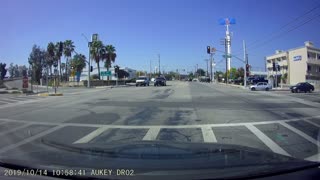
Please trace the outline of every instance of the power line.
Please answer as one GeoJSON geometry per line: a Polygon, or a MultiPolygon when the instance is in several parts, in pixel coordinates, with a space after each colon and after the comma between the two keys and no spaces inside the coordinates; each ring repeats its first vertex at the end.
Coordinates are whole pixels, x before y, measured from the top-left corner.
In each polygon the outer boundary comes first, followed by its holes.
{"type": "MultiPolygon", "coordinates": [[[[320,16],[320,14],[317,14],[317,15],[311,18],[306,21],[305,21],[290,29],[286,31],[279,34],[278,35],[271,38],[260,43],[256,46],[253,48],[256,49],[263,46],[277,38],[282,36],[292,31],[297,29],[302,26],[310,22],[316,18],[320,16]]],[[[253,49],[247,48],[251,50],[253,49]]]]}
{"type": "MultiPolygon", "coordinates": [[[[320,8],[320,4],[317,5],[317,6],[313,8],[301,15],[297,17],[291,21],[280,27],[278,30],[274,31],[267,35],[265,36],[271,36],[277,33],[286,27],[293,23],[296,23],[297,20],[309,14],[319,8],[320,8]]],[[[252,46],[260,41],[264,41],[262,40],[256,40],[247,44],[249,45],[246,47],[250,48],[250,46],[252,46]]]]}

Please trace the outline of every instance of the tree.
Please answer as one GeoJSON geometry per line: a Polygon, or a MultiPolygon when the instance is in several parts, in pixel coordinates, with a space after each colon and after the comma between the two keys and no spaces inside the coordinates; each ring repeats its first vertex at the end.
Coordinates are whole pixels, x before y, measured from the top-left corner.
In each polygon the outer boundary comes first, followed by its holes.
{"type": "Polygon", "coordinates": [[[195,72],[200,76],[205,76],[206,72],[202,69],[200,68],[195,72]]]}
{"type": "Polygon", "coordinates": [[[228,75],[228,79],[235,79],[237,71],[237,69],[235,68],[230,68],[232,69],[228,70],[227,77],[228,75]]]}
{"type": "Polygon", "coordinates": [[[6,65],[5,63],[0,63],[0,80],[3,80],[6,75],[7,71],[7,70],[6,67],[5,69],[6,65]]]}
{"type": "Polygon", "coordinates": [[[103,57],[105,56],[105,49],[103,44],[102,41],[101,41],[97,40],[99,41],[94,41],[92,44],[90,51],[91,56],[97,64],[98,70],[99,80],[101,79],[100,76],[100,64],[99,66],[100,61],[103,61],[103,57]]]}
{"type": "Polygon", "coordinates": [[[68,79],[68,75],[69,69],[68,70],[69,65],[68,67],[69,63],[69,58],[71,58],[72,54],[72,53],[74,50],[75,46],[73,45],[73,41],[71,40],[66,40],[64,43],[64,47],[63,51],[64,49],[63,53],[66,58],[65,68],[66,72],[65,70],[66,74],[66,82],[68,79]]]}
{"type": "Polygon", "coordinates": [[[14,76],[15,74],[15,67],[13,63],[10,63],[10,65],[8,69],[9,70],[10,78],[16,77],[14,76]]]}
{"type": "Polygon", "coordinates": [[[119,68],[118,74],[118,78],[123,79],[121,78],[129,77],[129,73],[124,70],[120,69],[119,68]]]}
{"type": "MultiPolygon", "coordinates": [[[[110,67],[111,67],[112,63],[116,62],[115,61],[116,56],[117,56],[115,52],[116,52],[115,47],[111,45],[107,45],[106,47],[105,45],[105,52],[104,56],[105,64],[104,66],[107,68],[108,72],[110,67]]],[[[107,77],[108,79],[109,81],[109,76],[107,77]]]]}
{"type": "Polygon", "coordinates": [[[50,71],[50,75],[52,75],[52,67],[55,61],[55,47],[54,43],[50,42],[50,44],[49,42],[47,46],[46,59],[46,64],[47,64],[50,71]]]}
{"type": "Polygon", "coordinates": [[[244,69],[245,68],[241,67],[239,68],[238,68],[235,74],[235,78],[238,79],[243,79],[244,77],[244,69]]]}
{"type": "Polygon", "coordinates": [[[192,73],[191,71],[188,75],[189,79],[193,79],[194,77],[193,71],[192,73]]]}
{"type": "Polygon", "coordinates": [[[43,66],[45,63],[45,59],[46,51],[40,49],[40,47],[36,45],[34,45],[31,52],[29,57],[28,60],[29,63],[32,67],[32,74],[34,78],[34,80],[38,83],[40,83],[40,79],[42,76],[42,70],[43,66]]]}
{"type": "Polygon", "coordinates": [[[142,76],[146,76],[146,75],[144,71],[136,71],[136,75],[137,77],[142,76]]]}
{"type": "Polygon", "coordinates": [[[18,66],[19,77],[20,76],[24,77],[27,76],[27,67],[24,65],[20,66],[18,66]]]}
{"type": "Polygon", "coordinates": [[[54,52],[55,50],[55,58],[59,65],[60,81],[62,80],[61,67],[61,59],[63,51],[63,45],[61,50],[60,43],[62,42],[56,42],[54,52]]]}
{"type": "Polygon", "coordinates": [[[75,56],[74,54],[73,60],[72,58],[70,64],[72,68],[75,68],[73,69],[77,72],[80,72],[81,73],[84,67],[85,69],[86,65],[86,57],[84,55],[80,54],[76,54],[75,56]]]}
{"type": "Polygon", "coordinates": [[[66,67],[66,63],[61,63],[62,74],[66,74],[66,70],[65,72],[66,67]]]}

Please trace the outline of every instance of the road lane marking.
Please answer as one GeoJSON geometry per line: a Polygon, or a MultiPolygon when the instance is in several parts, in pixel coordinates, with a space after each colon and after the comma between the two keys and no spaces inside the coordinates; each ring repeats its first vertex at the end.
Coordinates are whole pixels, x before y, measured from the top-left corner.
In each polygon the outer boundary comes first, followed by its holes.
{"type": "Polygon", "coordinates": [[[288,129],[289,129],[295,133],[301,136],[310,142],[318,146],[319,148],[320,146],[317,140],[314,139],[308,135],[301,131],[295,128],[284,122],[279,122],[279,124],[280,124],[287,128],[288,129]]]}
{"type": "Polygon", "coordinates": [[[211,127],[209,126],[204,126],[206,127],[202,127],[201,129],[203,137],[204,142],[217,142],[217,140],[215,136],[211,127]]]}
{"type": "Polygon", "coordinates": [[[309,123],[319,128],[320,128],[320,125],[313,122],[307,119],[304,119],[306,120],[302,120],[309,123]]]}
{"type": "Polygon", "coordinates": [[[0,136],[6,134],[16,131],[22,129],[31,125],[34,125],[36,123],[26,123],[26,124],[10,129],[9,129],[5,131],[0,132],[0,136]]]}
{"type": "Polygon", "coordinates": [[[40,133],[25,139],[17,143],[8,145],[9,146],[4,147],[0,149],[0,154],[16,148],[20,146],[31,142],[37,139],[53,132],[66,126],[62,125],[59,125],[44,131],[40,133]]]}
{"type": "Polygon", "coordinates": [[[320,162],[320,153],[316,154],[307,158],[305,158],[305,160],[317,162],[320,162]]]}
{"type": "Polygon", "coordinates": [[[73,143],[73,144],[86,143],[87,143],[93,139],[101,134],[109,128],[105,126],[104,126],[102,127],[101,127],[97,129],[85,136],[78,140],[73,143]]]}
{"type": "Polygon", "coordinates": [[[255,122],[237,123],[213,124],[201,124],[181,125],[115,125],[95,124],[73,123],[69,123],[59,122],[61,123],[53,122],[45,122],[33,121],[17,120],[4,118],[0,118],[0,121],[13,122],[34,123],[44,125],[62,125],[68,126],[89,127],[95,127],[99,128],[103,126],[105,126],[109,128],[113,128],[134,129],[140,129],[161,128],[170,128],[174,129],[187,128],[201,128],[205,126],[212,127],[233,127],[238,126],[255,125],[276,124],[280,122],[288,122],[303,121],[301,120],[320,118],[320,116],[314,116],[310,117],[300,118],[281,120],[282,119],[270,121],[255,122]]]}
{"type": "Polygon", "coordinates": [[[156,128],[150,128],[146,134],[143,138],[143,140],[156,140],[157,137],[160,131],[160,128],[158,127],[154,127],[156,128]]]}
{"type": "Polygon", "coordinates": [[[257,128],[255,126],[251,125],[249,125],[249,124],[245,126],[255,135],[268,147],[275,153],[282,154],[282,155],[291,156],[288,153],[277,144],[261,131],[257,128]]]}

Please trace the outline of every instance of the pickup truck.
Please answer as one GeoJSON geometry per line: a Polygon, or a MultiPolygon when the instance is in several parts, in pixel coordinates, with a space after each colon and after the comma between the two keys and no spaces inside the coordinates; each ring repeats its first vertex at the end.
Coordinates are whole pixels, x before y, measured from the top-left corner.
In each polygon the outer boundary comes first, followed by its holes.
{"type": "Polygon", "coordinates": [[[144,76],[141,76],[137,78],[136,82],[136,86],[149,86],[149,78],[144,76]]]}

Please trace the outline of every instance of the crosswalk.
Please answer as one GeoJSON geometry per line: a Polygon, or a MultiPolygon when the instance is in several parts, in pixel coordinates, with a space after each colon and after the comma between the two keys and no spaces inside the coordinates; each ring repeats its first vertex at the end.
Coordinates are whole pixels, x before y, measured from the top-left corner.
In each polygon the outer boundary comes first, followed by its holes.
{"type": "Polygon", "coordinates": [[[24,104],[32,102],[35,102],[42,99],[46,98],[47,97],[35,96],[18,95],[0,95],[0,108],[16,104],[24,104]]]}
{"type": "Polygon", "coordinates": [[[172,125],[144,125],[140,126],[88,124],[68,123],[64,123],[26,122],[18,120],[6,119],[0,119],[0,138],[3,139],[0,143],[0,154],[9,153],[16,148],[35,141],[39,139],[70,145],[83,144],[97,144],[101,145],[116,142],[150,141],[188,142],[192,142],[232,144],[251,147],[274,152],[275,153],[307,160],[320,162],[320,116],[315,117],[299,118],[287,120],[280,120],[260,122],[217,124],[172,125]]]}

